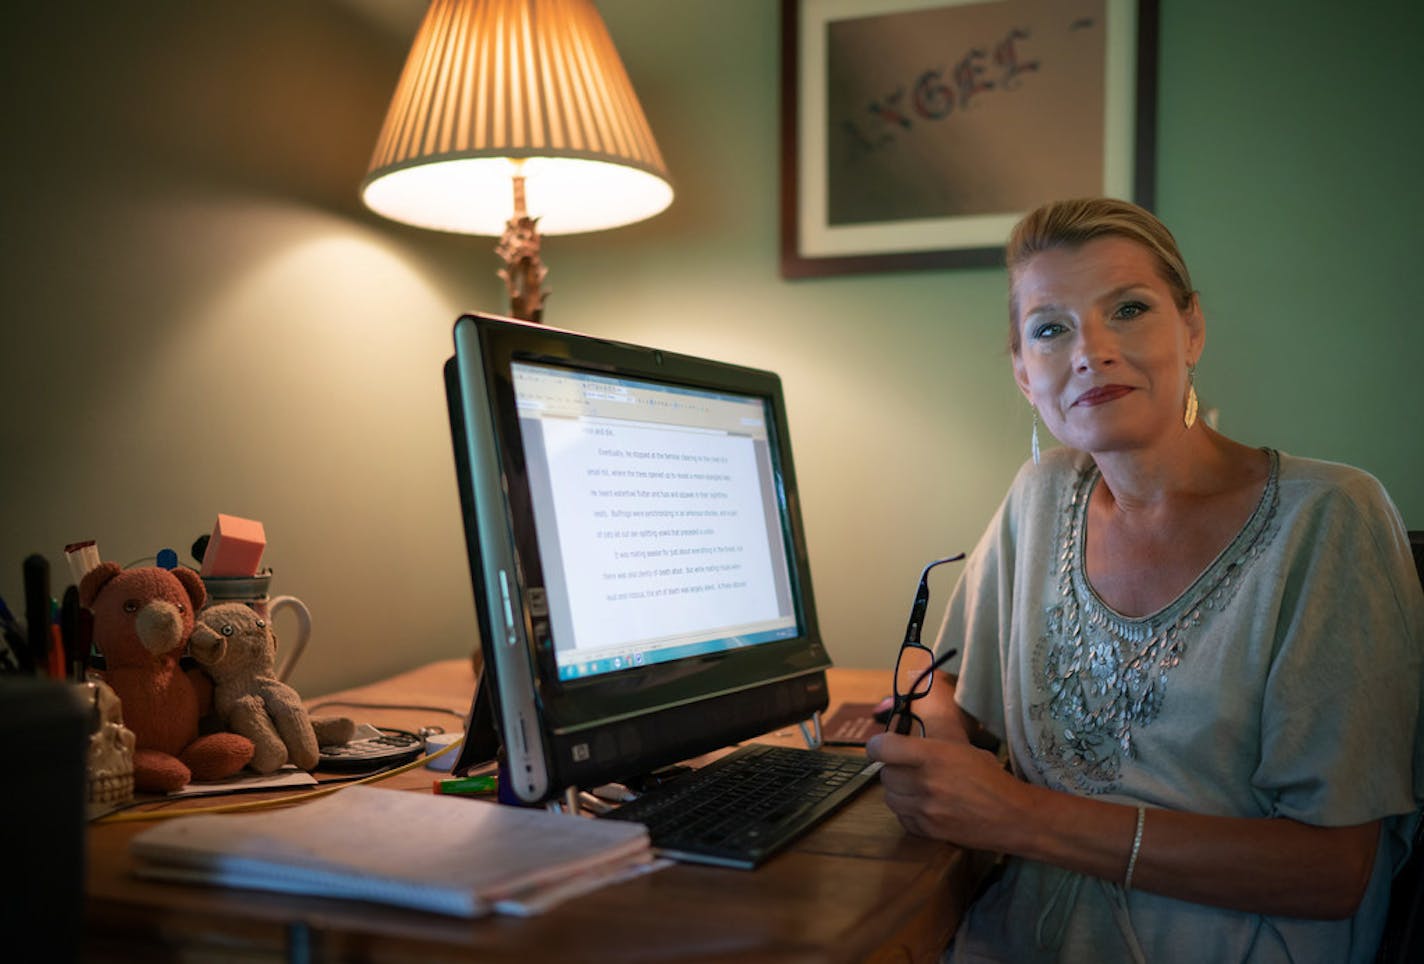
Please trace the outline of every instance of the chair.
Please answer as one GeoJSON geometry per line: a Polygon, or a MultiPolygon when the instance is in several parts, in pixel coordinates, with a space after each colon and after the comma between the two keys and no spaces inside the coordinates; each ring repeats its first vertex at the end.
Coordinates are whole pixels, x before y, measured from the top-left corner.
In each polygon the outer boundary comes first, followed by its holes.
{"type": "MultiPolygon", "coordinates": [[[[1376,959],[1377,964],[1407,964],[1424,961],[1424,819],[1416,827],[1411,854],[1393,881],[1390,903],[1383,938],[1376,959]]],[[[1416,569],[1424,586],[1424,530],[1410,530],[1409,536],[1416,569]]]]}

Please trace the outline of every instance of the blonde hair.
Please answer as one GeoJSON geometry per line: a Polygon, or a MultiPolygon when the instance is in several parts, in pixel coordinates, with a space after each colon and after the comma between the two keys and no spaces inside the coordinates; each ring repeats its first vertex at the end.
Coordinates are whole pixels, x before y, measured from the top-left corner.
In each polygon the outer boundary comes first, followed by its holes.
{"type": "Polygon", "coordinates": [[[1036,254],[1059,247],[1077,247],[1096,238],[1115,236],[1136,242],[1149,250],[1156,260],[1162,279],[1168,284],[1178,308],[1186,311],[1196,294],[1188,270],[1173,236],[1163,223],[1147,210],[1135,204],[1117,199],[1098,197],[1050,202],[1028,214],[1014,227],[1006,246],[1006,264],[1010,274],[1009,312],[1011,351],[1016,355],[1022,347],[1018,321],[1019,306],[1016,288],[1019,275],[1036,254]]]}

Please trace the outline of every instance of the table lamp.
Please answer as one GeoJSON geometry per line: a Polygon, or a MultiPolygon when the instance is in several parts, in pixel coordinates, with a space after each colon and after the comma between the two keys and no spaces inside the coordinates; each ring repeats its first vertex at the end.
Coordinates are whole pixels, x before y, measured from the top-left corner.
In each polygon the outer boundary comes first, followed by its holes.
{"type": "Polygon", "coordinates": [[[495,248],[515,318],[541,321],[547,271],[540,259],[541,234],[557,235],[606,229],[639,221],[665,210],[673,196],[666,169],[641,107],[603,21],[590,0],[433,0],[422,22],[399,81],[362,188],[363,203],[385,217],[425,228],[501,238],[495,248]]]}

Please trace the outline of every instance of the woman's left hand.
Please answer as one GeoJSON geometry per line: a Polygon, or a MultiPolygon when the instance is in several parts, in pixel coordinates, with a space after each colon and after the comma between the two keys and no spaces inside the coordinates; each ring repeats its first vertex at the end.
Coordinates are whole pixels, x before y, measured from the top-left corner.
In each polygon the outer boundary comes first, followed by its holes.
{"type": "Polygon", "coordinates": [[[870,738],[866,755],[885,764],[879,775],[887,804],[907,830],[918,835],[946,840],[967,848],[996,851],[1007,849],[1007,831],[1022,824],[1021,818],[1028,803],[1027,786],[1006,771],[993,753],[976,748],[963,738],[931,739],[887,733],[870,738]]]}

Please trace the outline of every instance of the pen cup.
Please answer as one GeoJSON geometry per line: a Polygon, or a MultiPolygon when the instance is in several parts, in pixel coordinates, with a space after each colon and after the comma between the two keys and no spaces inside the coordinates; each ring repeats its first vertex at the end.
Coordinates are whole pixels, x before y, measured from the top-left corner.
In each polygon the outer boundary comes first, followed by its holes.
{"type": "Polygon", "coordinates": [[[212,576],[202,577],[208,598],[205,607],[225,603],[239,602],[245,604],[273,626],[275,614],[282,610],[289,610],[296,619],[296,635],[293,641],[284,647],[285,655],[281,660],[278,672],[278,679],[285,681],[311,636],[311,615],[305,604],[295,596],[289,595],[270,596],[269,592],[273,574],[270,568],[254,575],[242,577],[212,576]]]}

